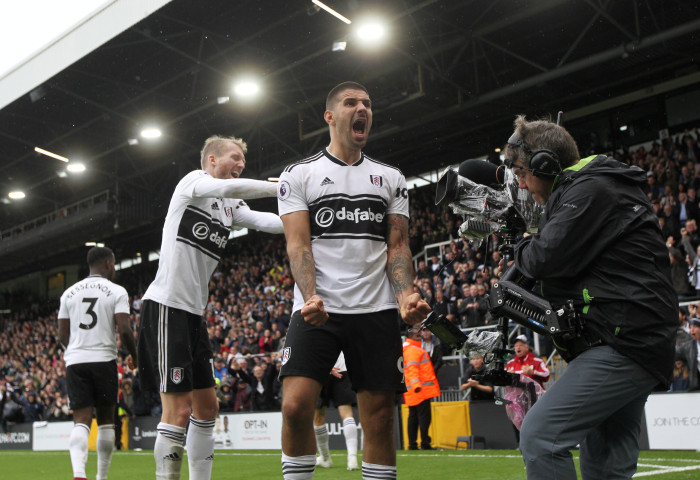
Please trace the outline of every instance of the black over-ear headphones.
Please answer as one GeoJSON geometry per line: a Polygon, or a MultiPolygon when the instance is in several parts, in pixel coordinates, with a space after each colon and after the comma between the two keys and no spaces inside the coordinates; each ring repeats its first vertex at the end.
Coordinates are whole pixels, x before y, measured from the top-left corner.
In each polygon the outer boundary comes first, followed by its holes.
{"type": "Polygon", "coordinates": [[[531,172],[534,176],[542,178],[554,178],[562,172],[558,156],[555,152],[547,149],[541,149],[533,152],[530,148],[525,145],[522,140],[515,131],[508,140],[507,144],[513,147],[517,147],[522,148],[529,157],[529,160],[526,165],[526,169],[531,172]]]}

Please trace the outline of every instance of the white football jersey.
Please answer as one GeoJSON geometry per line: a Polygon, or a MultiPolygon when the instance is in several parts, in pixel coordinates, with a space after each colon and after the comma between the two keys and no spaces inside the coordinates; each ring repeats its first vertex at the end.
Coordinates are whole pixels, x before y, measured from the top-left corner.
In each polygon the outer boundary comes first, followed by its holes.
{"type": "MultiPolygon", "coordinates": [[[[288,166],[281,175],[278,187],[278,209],[280,215],[305,210],[309,212],[312,251],[316,268],[317,293],[323,299],[326,310],[335,313],[364,313],[397,308],[396,297],[385,270],[387,261],[387,229],[386,214],[398,214],[409,217],[408,194],[405,179],[399,169],[376,161],[364,155],[351,166],[338,159],[324,149],[318,154],[288,166]]],[[[295,286],[294,311],[301,309],[304,303],[300,290],[295,286]]]]}
{"type": "Polygon", "coordinates": [[[128,294],[124,288],[99,275],[90,275],[67,289],[61,296],[58,318],[65,318],[70,320],[70,340],[64,355],[66,366],[83,363],[111,361],[117,359],[116,330],[115,314],[124,313],[128,315],[130,311],[128,294]]]}
{"type": "Polygon", "coordinates": [[[200,316],[205,308],[208,295],[208,282],[227,244],[232,224],[255,228],[272,233],[283,233],[282,223],[278,216],[272,213],[252,211],[243,200],[223,197],[235,188],[252,198],[274,195],[274,184],[246,179],[226,180],[213,179],[209,174],[201,170],[196,170],[183,177],[176,187],[171,200],[164,225],[158,270],[155,279],[148,288],[143,298],[152,300],[163,305],[187,311],[200,316]],[[261,189],[261,185],[272,188],[267,194],[261,189]],[[249,192],[240,188],[251,184],[249,192]]]}

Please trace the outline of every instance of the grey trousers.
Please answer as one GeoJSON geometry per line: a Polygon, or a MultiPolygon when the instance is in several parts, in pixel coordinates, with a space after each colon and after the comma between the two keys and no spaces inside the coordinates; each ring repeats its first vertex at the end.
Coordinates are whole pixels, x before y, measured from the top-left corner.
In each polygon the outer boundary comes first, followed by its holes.
{"type": "Polygon", "coordinates": [[[526,467],[528,480],[577,480],[576,471],[570,450],[580,443],[580,466],[582,478],[588,480],[630,479],[636,471],[639,448],[638,438],[641,427],[641,420],[646,399],[658,381],[640,365],[607,346],[600,346],[588,350],[571,362],[563,374],[526,415],[521,430],[520,447],[526,467]]]}

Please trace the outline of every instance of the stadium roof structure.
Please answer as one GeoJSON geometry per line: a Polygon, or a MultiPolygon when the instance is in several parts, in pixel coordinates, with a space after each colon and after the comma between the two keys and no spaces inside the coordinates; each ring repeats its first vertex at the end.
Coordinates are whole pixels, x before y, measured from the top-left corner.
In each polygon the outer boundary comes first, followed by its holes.
{"type": "Polygon", "coordinates": [[[399,0],[395,1],[339,0],[324,2],[352,21],[349,25],[313,5],[311,0],[264,2],[249,0],[173,0],[0,110],[0,277],[5,279],[62,262],[84,262],[84,241],[97,239],[122,250],[123,255],[157,241],[172,189],[182,175],[197,167],[202,140],[213,134],[241,136],[248,142],[246,177],[265,178],[278,175],[285,164],[314,152],[328,143],[327,129],[322,117],[326,93],[340,81],[355,80],[367,85],[374,103],[374,124],[366,152],[401,168],[408,177],[492,151],[508,138],[515,115],[542,116],[564,110],[568,121],[667,91],[699,83],[700,6],[696,0],[528,0],[399,0]],[[369,12],[386,21],[386,43],[374,49],[361,45],[353,30],[369,12]],[[233,91],[233,82],[246,75],[259,79],[261,91],[256,101],[242,102],[233,91]],[[81,175],[65,173],[65,163],[35,152],[35,146],[81,162],[87,167],[81,175]],[[156,141],[140,137],[140,131],[155,126],[163,133],[156,141]],[[18,188],[26,193],[24,200],[7,200],[7,193],[18,188]]]}

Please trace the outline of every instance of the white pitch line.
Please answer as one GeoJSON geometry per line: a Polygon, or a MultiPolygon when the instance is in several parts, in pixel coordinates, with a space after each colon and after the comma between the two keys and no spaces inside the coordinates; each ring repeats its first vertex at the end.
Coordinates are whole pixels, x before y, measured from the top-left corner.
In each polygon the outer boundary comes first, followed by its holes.
{"type": "Polygon", "coordinates": [[[678,472],[694,470],[700,470],[700,465],[695,466],[681,467],[673,467],[665,468],[662,470],[651,471],[645,472],[636,473],[633,478],[639,477],[648,476],[663,475],[662,474],[678,472]]]}

